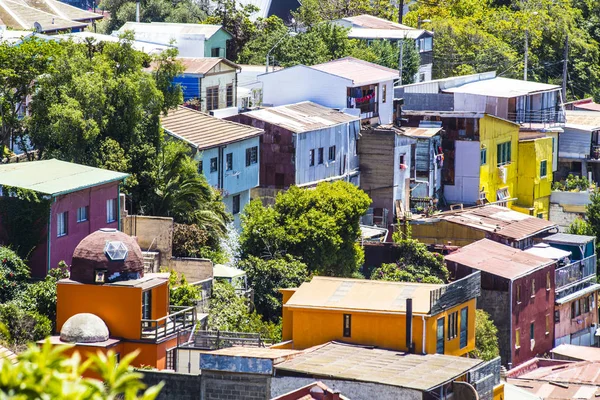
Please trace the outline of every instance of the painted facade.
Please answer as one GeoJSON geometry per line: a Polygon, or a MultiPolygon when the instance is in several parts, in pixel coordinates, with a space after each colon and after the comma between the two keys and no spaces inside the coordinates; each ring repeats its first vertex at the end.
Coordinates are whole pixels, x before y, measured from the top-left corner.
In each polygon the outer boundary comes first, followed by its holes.
{"type": "Polygon", "coordinates": [[[554,139],[549,137],[529,140],[520,140],[518,144],[518,162],[516,200],[512,208],[518,211],[538,217],[538,218],[549,219],[550,196],[552,188],[553,174],[552,168],[553,162],[553,147],[554,139]]]}

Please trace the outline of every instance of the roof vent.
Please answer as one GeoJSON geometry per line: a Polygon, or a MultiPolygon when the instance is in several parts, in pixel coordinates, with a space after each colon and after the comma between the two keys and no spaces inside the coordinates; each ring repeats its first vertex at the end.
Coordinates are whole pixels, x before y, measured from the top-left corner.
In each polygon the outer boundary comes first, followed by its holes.
{"type": "Polygon", "coordinates": [[[115,232],[118,230],[114,228],[100,228],[102,229],[98,229],[102,232],[115,232]]]}

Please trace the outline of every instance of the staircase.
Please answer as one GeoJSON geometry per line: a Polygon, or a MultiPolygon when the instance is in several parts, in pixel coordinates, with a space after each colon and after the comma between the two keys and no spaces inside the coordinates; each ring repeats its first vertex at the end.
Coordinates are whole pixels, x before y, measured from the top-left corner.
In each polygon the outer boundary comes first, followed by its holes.
{"type": "Polygon", "coordinates": [[[146,251],[142,251],[144,269],[144,273],[152,273],[159,272],[160,265],[159,264],[159,258],[160,253],[158,252],[146,251]]]}

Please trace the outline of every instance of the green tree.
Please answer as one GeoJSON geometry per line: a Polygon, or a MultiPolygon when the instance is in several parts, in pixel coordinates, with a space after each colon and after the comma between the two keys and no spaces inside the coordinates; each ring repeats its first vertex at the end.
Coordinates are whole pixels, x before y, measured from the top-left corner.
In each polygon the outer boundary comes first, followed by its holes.
{"type": "Polygon", "coordinates": [[[246,272],[250,286],[254,289],[254,303],[257,311],[266,321],[276,322],[282,315],[282,296],[278,289],[297,287],[307,280],[308,276],[306,265],[288,254],[274,259],[266,260],[251,256],[247,259],[240,262],[239,266],[246,272]]]}
{"type": "Polygon", "coordinates": [[[34,311],[27,311],[21,308],[19,303],[13,301],[5,304],[0,304],[0,322],[4,324],[10,333],[9,344],[16,346],[22,346],[35,341],[41,340],[49,336],[52,332],[52,323],[49,318],[34,311]]]}
{"type": "Polygon", "coordinates": [[[268,259],[288,254],[305,263],[309,272],[332,276],[351,276],[357,271],[364,259],[364,253],[357,241],[360,237],[359,219],[367,210],[371,202],[367,194],[352,184],[341,181],[330,183],[320,183],[313,189],[302,189],[294,186],[284,193],[279,193],[273,206],[266,207],[257,199],[247,205],[242,216],[241,252],[242,260],[251,256],[268,259]]]}
{"type": "Polygon", "coordinates": [[[208,325],[209,329],[234,332],[258,333],[265,339],[277,344],[281,339],[281,323],[264,322],[256,311],[249,313],[249,306],[246,299],[237,295],[234,288],[228,283],[224,282],[215,281],[213,285],[212,295],[210,301],[210,307],[208,319],[208,325]]]}
{"type": "Polygon", "coordinates": [[[0,303],[4,303],[12,300],[17,297],[20,292],[24,289],[30,276],[30,272],[28,267],[18,255],[8,247],[0,247],[0,303]]]}
{"type": "Polygon", "coordinates": [[[220,25],[233,36],[232,40],[228,41],[227,48],[227,58],[234,60],[238,58],[238,54],[246,43],[250,40],[255,33],[257,28],[255,24],[251,21],[250,16],[259,9],[255,6],[250,4],[238,6],[237,0],[215,0],[216,5],[211,14],[203,23],[220,25]]]}
{"type": "Polygon", "coordinates": [[[140,399],[147,400],[156,399],[164,383],[147,388],[141,379],[143,375],[138,372],[134,372],[130,365],[133,359],[137,356],[138,352],[130,353],[119,361],[112,350],[107,356],[101,353],[93,355],[86,361],[82,363],[78,353],[70,357],[66,357],[66,352],[71,346],[54,346],[47,340],[42,347],[32,344],[27,350],[19,356],[19,362],[14,365],[8,361],[0,362],[0,397],[15,399],[49,399],[96,400],[120,398],[126,400],[140,399]],[[99,375],[100,379],[82,378],[81,374],[86,371],[92,371],[99,375]]]}
{"type": "Polygon", "coordinates": [[[201,300],[202,296],[199,288],[188,283],[186,277],[182,274],[180,275],[172,269],[170,271],[169,283],[170,287],[170,305],[175,306],[186,306],[188,307],[196,305],[197,301],[201,300]]]}
{"type": "Polygon", "coordinates": [[[367,14],[390,20],[394,20],[397,14],[397,8],[388,0],[332,0],[328,1],[312,0],[303,0],[300,7],[291,13],[299,25],[310,27],[325,21],[329,21],[361,14],[367,14]]]}
{"type": "Polygon", "coordinates": [[[490,318],[489,314],[482,310],[478,309],[477,308],[475,316],[475,350],[469,354],[485,361],[491,360],[499,356],[498,333],[498,329],[490,318]]]}

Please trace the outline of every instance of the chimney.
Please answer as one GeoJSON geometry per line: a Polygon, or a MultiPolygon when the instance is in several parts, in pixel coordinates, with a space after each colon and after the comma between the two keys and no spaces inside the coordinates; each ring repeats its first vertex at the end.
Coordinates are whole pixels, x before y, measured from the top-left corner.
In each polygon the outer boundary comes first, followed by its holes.
{"type": "Polygon", "coordinates": [[[413,336],[412,323],[413,323],[412,319],[413,315],[412,308],[412,298],[407,298],[406,301],[406,345],[408,353],[413,353],[413,336]]]}

